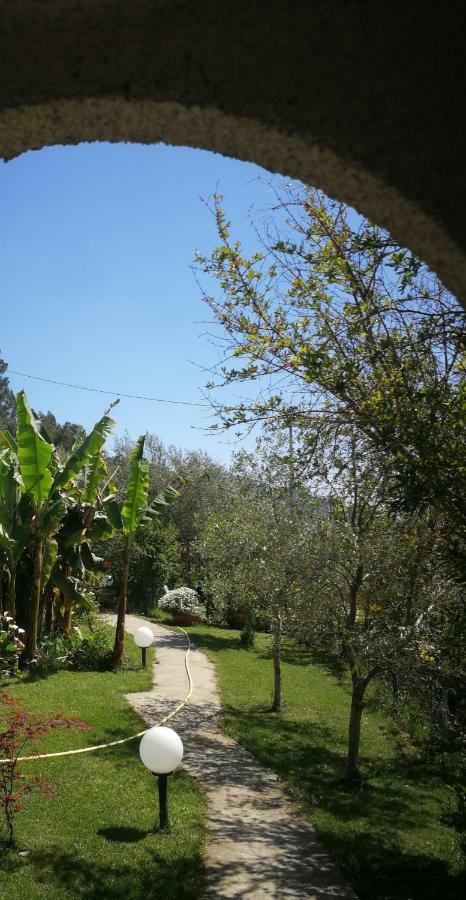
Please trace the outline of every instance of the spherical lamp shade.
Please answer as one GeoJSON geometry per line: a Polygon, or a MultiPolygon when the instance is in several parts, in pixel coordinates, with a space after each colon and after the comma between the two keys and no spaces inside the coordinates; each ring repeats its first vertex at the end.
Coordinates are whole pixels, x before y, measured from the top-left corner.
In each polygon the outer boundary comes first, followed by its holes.
{"type": "Polygon", "coordinates": [[[135,631],[134,636],[134,640],[136,645],[141,648],[146,648],[152,645],[154,640],[154,636],[152,631],[149,627],[145,626],[141,626],[135,631]]]}
{"type": "Polygon", "coordinates": [[[166,727],[155,726],[147,731],[141,739],[139,750],[141,760],[146,767],[153,773],[159,775],[171,773],[180,763],[183,757],[183,745],[181,740],[177,733],[171,729],[166,727]]]}

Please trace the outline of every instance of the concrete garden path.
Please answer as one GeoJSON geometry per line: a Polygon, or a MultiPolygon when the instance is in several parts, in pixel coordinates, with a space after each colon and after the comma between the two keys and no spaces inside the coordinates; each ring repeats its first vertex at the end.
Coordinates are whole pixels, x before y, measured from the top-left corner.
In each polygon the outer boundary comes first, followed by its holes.
{"type": "MultiPolygon", "coordinates": [[[[321,900],[325,898],[356,900],[356,896],[322,847],[313,830],[301,817],[297,807],[290,801],[277,776],[261,764],[247,751],[219,729],[220,702],[213,665],[204,654],[192,646],[189,662],[194,688],[189,704],[167,725],[175,728],[183,740],[185,751],[183,767],[199,781],[208,798],[207,824],[210,835],[205,852],[206,874],[206,898],[230,898],[290,900],[321,900]]],[[[168,630],[139,617],[126,615],[126,630],[132,634],[142,623],[152,629],[156,645],[155,684],[151,691],[126,695],[130,703],[149,725],[155,723],[185,697],[188,687],[185,665],[186,639],[183,634],[168,630]]]]}

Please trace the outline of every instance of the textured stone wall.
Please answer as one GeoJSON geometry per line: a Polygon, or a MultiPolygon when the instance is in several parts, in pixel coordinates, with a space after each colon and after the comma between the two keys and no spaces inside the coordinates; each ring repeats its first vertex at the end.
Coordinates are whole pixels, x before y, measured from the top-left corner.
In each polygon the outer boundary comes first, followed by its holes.
{"type": "Polygon", "coordinates": [[[398,240],[418,252],[462,299],[466,301],[466,185],[464,109],[466,70],[464,50],[466,7],[461,3],[429,3],[419,0],[177,0],[0,0],[0,153],[6,160],[26,150],[53,144],[97,140],[156,142],[202,147],[259,163],[269,169],[318,185],[389,228],[398,240]]]}

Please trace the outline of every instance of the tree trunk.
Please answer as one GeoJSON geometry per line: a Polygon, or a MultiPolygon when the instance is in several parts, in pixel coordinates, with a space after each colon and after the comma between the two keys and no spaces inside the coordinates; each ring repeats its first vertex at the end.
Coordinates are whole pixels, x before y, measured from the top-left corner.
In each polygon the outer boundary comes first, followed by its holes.
{"type": "Polygon", "coordinates": [[[274,685],[273,694],[272,711],[279,711],[281,708],[281,651],[282,625],[281,617],[279,614],[274,620],[274,626],[272,648],[272,653],[274,677],[274,685]]]}
{"type": "Polygon", "coordinates": [[[41,595],[39,609],[38,614],[37,637],[38,642],[40,643],[42,639],[43,630],[44,622],[45,598],[44,594],[44,590],[42,590],[41,595]]]}
{"type": "Polygon", "coordinates": [[[124,631],[126,610],[127,598],[127,590],[129,569],[130,551],[128,542],[125,547],[119,602],[117,616],[114,650],[114,666],[118,667],[121,663],[124,645],[124,631]]]}
{"type": "Polygon", "coordinates": [[[364,568],[362,563],[359,563],[352,579],[349,592],[349,612],[347,618],[346,625],[347,629],[352,629],[355,624],[357,613],[357,603],[360,590],[363,582],[364,572],[364,568]]]}
{"type": "Polygon", "coordinates": [[[44,627],[46,635],[51,635],[53,630],[54,620],[54,597],[53,588],[48,593],[46,600],[45,613],[45,618],[44,627]]]}
{"type": "Polygon", "coordinates": [[[37,640],[38,620],[40,604],[41,590],[42,560],[42,539],[38,536],[35,541],[34,552],[33,583],[31,597],[31,602],[29,619],[29,623],[26,635],[24,656],[26,663],[31,661],[37,656],[37,640]]]}
{"type": "Polygon", "coordinates": [[[346,778],[350,780],[357,778],[359,775],[359,757],[360,743],[361,721],[364,704],[364,697],[367,687],[372,679],[378,674],[380,670],[379,666],[375,666],[365,677],[358,675],[356,671],[352,671],[352,681],[353,685],[348,738],[348,749],[346,765],[346,778]]]}
{"type": "Polygon", "coordinates": [[[394,671],[390,673],[391,677],[392,691],[395,710],[398,710],[399,692],[399,685],[397,673],[394,671]]]}
{"type": "Polygon", "coordinates": [[[357,778],[359,774],[359,761],[360,741],[361,723],[362,713],[364,706],[363,700],[366,687],[366,680],[353,674],[353,684],[349,725],[348,740],[348,750],[346,764],[346,779],[352,779],[357,778]]]}
{"type": "Polygon", "coordinates": [[[73,606],[73,600],[65,596],[64,601],[64,606],[63,627],[66,634],[69,634],[71,630],[71,625],[73,606]]]}
{"type": "Polygon", "coordinates": [[[15,618],[16,614],[16,569],[12,567],[9,578],[8,591],[8,611],[9,615],[15,618]]]}
{"type": "Polygon", "coordinates": [[[446,687],[442,686],[440,699],[439,706],[439,715],[441,728],[444,736],[447,736],[449,732],[449,700],[448,691],[446,687]]]}

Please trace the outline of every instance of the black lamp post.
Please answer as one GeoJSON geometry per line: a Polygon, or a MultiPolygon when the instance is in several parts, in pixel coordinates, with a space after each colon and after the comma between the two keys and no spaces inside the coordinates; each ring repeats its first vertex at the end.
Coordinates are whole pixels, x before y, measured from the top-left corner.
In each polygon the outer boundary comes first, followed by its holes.
{"type": "Polygon", "coordinates": [[[141,648],[141,655],[142,667],[146,669],[147,661],[147,648],[152,645],[154,638],[152,630],[146,626],[141,626],[134,632],[134,640],[136,645],[141,648]]]}
{"type": "Polygon", "coordinates": [[[141,760],[148,770],[158,777],[159,814],[159,830],[163,832],[170,830],[168,807],[168,775],[172,773],[180,763],[183,757],[183,744],[177,733],[170,728],[159,726],[154,726],[145,733],[140,744],[139,751],[141,760]]]}

